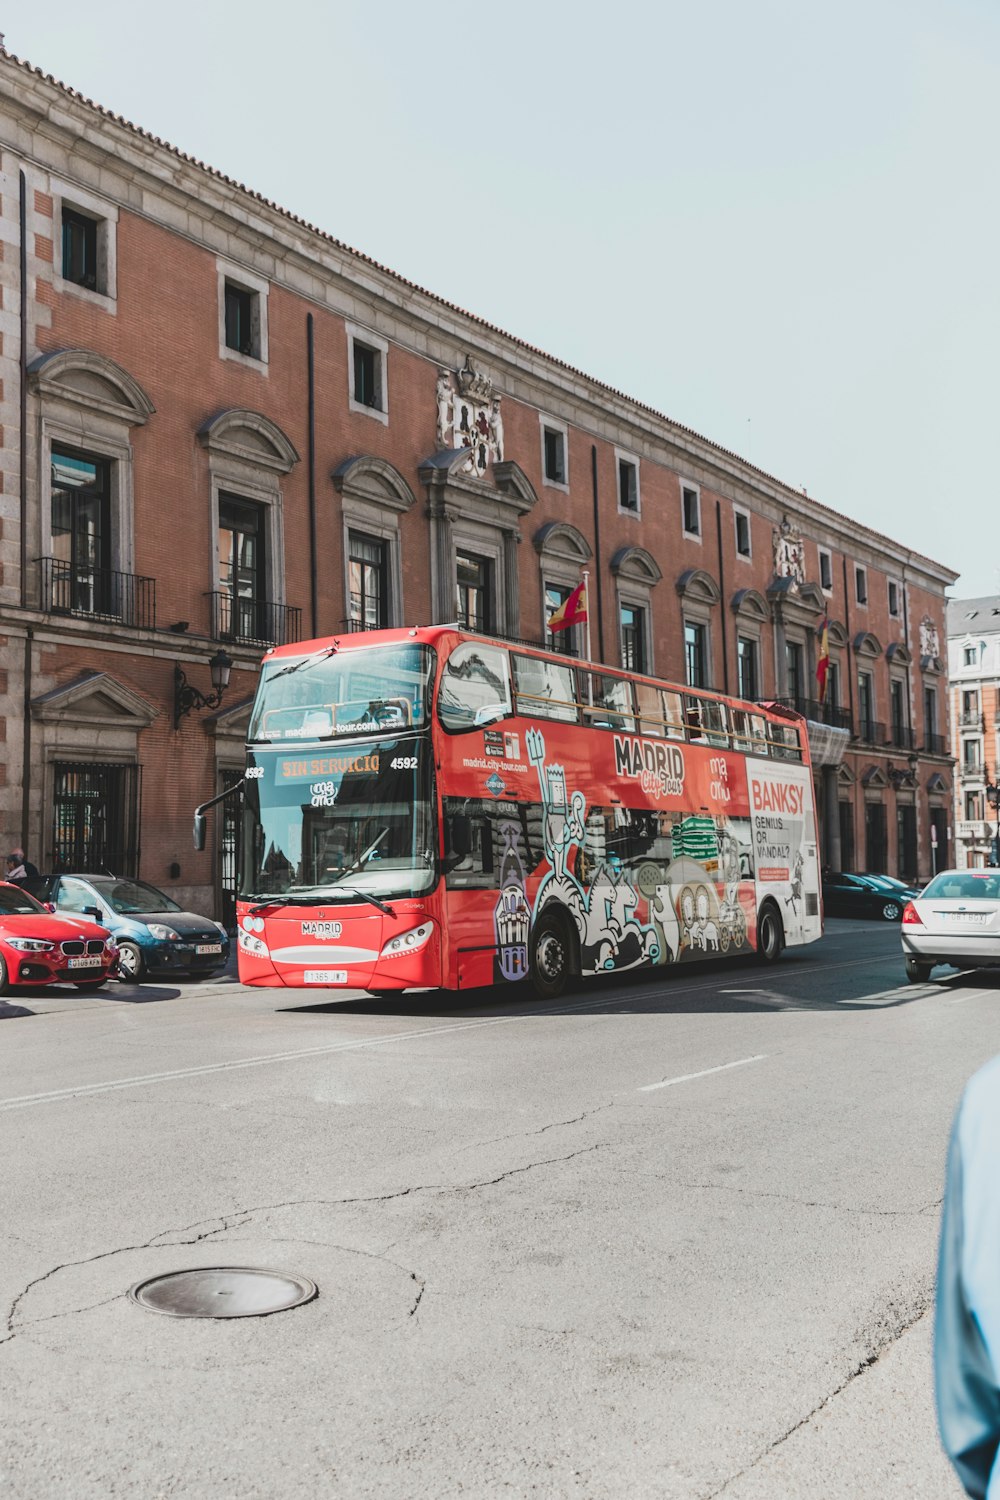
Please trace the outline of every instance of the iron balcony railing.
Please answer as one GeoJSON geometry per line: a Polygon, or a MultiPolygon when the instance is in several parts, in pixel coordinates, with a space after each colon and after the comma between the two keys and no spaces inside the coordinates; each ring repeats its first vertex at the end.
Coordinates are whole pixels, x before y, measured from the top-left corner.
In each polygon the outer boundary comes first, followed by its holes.
{"type": "Polygon", "coordinates": [[[981,819],[966,819],[957,821],[957,835],[959,839],[969,841],[982,842],[991,837],[993,831],[990,824],[986,821],[981,819]]]}
{"type": "Polygon", "coordinates": [[[45,613],[83,616],[147,629],[155,629],[156,619],[155,579],[107,569],[82,568],[62,559],[44,557],[38,560],[41,564],[42,608],[45,613]]]}
{"type": "Polygon", "coordinates": [[[886,741],[886,727],[884,723],[870,719],[862,718],[859,722],[857,733],[857,740],[864,744],[875,746],[883,746],[886,741]]]}
{"type": "Polygon", "coordinates": [[[943,756],[946,752],[946,741],[944,736],[931,732],[925,732],[924,739],[923,749],[930,753],[943,756]]]}
{"type": "Polygon", "coordinates": [[[983,763],[973,764],[963,764],[959,768],[959,774],[962,782],[982,781],[986,778],[983,763]]]}
{"type": "Polygon", "coordinates": [[[813,699],[797,694],[793,694],[783,697],[763,701],[775,701],[793,708],[806,718],[814,722],[852,731],[853,727],[850,711],[837,705],[813,699]]]}
{"type": "Polygon", "coordinates": [[[963,728],[983,730],[984,726],[984,717],[982,711],[978,710],[965,710],[960,713],[960,726],[963,728]]]}
{"type": "Polygon", "coordinates": [[[214,591],[208,595],[211,607],[211,631],[213,639],[253,645],[285,645],[301,639],[301,609],[264,600],[235,596],[225,591],[214,591]]]}
{"type": "Polygon", "coordinates": [[[893,747],[913,751],[916,747],[916,738],[913,730],[909,725],[894,723],[889,726],[887,744],[893,747]]]}

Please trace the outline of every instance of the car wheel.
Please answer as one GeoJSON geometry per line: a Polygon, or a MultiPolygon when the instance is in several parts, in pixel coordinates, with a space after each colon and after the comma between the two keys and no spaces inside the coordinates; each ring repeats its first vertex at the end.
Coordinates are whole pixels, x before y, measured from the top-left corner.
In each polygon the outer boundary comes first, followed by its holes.
{"type": "Polygon", "coordinates": [[[909,956],[905,960],[905,964],[907,980],[911,983],[926,983],[929,979],[933,965],[909,956]]]}
{"type": "Polygon", "coordinates": [[[757,957],[763,964],[773,964],[779,959],[784,945],[783,929],[780,916],[773,906],[767,905],[762,908],[758,921],[757,942],[757,957]]]}
{"type": "Polygon", "coordinates": [[[107,977],[103,977],[99,979],[92,979],[84,981],[75,981],[74,986],[77,990],[84,991],[90,991],[100,989],[108,982],[107,977]]]}
{"type": "Polygon", "coordinates": [[[571,950],[566,919],[554,911],[541,913],[533,931],[531,944],[530,973],[533,988],[540,999],[547,1000],[559,998],[565,990],[570,974],[571,950]]]}
{"type": "Polygon", "coordinates": [[[9,991],[10,985],[8,968],[5,959],[0,954],[0,996],[6,995],[9,991]]]}
{"type": "Polygon", "coordinates": [[[138,945],[129,941],[124,941],[119,944],[118,977],[121,982],[139,983],[144,976],[146,965],[138,945]]]}
{"type": "Polygon", "coordinates": [[[900,920],[902,913],[902,909],[899,903],[892,900],[887,900],[881,907],[880,914],[883,919],[888,922],[894,922],[900,920]]]}

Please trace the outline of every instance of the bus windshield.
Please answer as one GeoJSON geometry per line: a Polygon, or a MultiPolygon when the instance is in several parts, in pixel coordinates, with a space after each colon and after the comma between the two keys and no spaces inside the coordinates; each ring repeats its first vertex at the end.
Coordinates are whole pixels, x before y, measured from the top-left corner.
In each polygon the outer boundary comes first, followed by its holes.
{"type": "Polygon", "coordinates": [[[248,733],[250,743],[298,740],[327,740],[425,727],[428,717],[435,662],[434,652],[425,645],[405,642],[369,648],[338,650],[334,645],[296,658],[277,658],[265,663],[248,733]]]}
{"type": "Polygon", "coordinates": [[[316,752],[266,752],[250,757],[245,789],[245,833],[240,898],[247,900],[292,895],[341,900],[411,896],[428,891],[434,883],[436,866],[432,793],[432,753],[427,739],[411,735],[316,752]]]}

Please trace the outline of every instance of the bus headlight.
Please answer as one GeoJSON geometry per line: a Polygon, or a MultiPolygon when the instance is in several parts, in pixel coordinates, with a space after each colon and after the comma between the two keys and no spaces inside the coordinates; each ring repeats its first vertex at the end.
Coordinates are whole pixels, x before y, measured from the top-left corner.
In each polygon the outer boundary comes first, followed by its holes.
{"type": "Polygon", "coordinates": [[[263,957],[269,957],[269,951],[265,941],[239,927],[238,932],[238,944],[241,951],[254,956],[263,957]]]}
{"type": "Polygon", "coordinates": [[[418,951],[426,945],[433,932],[433,923],[425,922],[414,928],[396,935],[385,944],[380,955],[382,959],[401,957],[418,951]]]}

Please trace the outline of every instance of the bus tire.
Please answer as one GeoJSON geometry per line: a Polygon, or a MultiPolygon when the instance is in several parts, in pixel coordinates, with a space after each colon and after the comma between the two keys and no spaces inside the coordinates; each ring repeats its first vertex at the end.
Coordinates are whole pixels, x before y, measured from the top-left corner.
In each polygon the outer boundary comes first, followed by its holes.
{"type": "Polygon", "coordinates": [[[783,925],[779,911],[773,903],[767,901],[759,911],[757,929],[757,958],[763,964],[769,965],[777,962],[781,955],[784,945],[783,925]]]}
{"type": "Polygon", "coordinates": [[[564,993],[573,971],[573,948],[568,917],[556,908],[551,907],[541,912],[532,931],[530,954],[530,979],[536,994],[542,1000],[555,1000],[564,993]]]}

